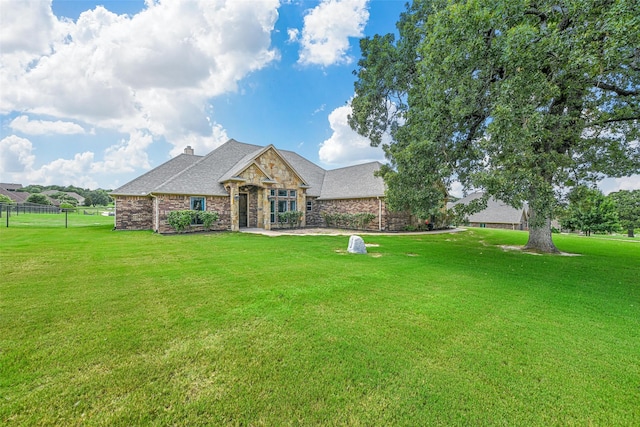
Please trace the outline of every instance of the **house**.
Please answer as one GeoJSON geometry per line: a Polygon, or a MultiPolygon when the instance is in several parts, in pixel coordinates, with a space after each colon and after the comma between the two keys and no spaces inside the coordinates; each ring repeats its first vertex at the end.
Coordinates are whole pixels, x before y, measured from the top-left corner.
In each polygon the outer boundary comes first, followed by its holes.
{"type": "MultiPolygon", "coordinates": [[[[42,192],[42,194],[44,194],[50,197],[57,194],[62,193],[68,196],[73,198],[77,201],[78,205],[83,205],[85,200],[86,199],[82,196],[74,192],[69,192],[53,190],[47,190],[42,192]]],[[[57,199],[52,199],[55,200],[57,199]]]]}
{"type": "Polygon", "coordinates": [[[0,189],[4,189],[5,190],[14,192],[23,188],[22,184],[8,183],[0,183],[0,189]]]}
{"type": "MultiPolygon", "coordinates": [[[[373,174],[382,167],[378,161],[334,170],[325,170],[292,151],[280,150],[272,145],[261,146],[242,143],[231,139],[205,156],[196,155],[190,146],[183,153],[126,184],[110,193],[115,202],[115,228],[119,230],[153,230],[163,234],[173,232],[166,219],[169,212],[177,210],[201,210],[217,212],[220,217],[212,229],[237,231],[243,228],[261,228],[267,230],[279,226],[277,214],[289,211],[303,212],[301,226],[320,227],[325,225],[323,214],[343,213],[347,214],[370,213],[376,216],[368,225],[369,230],[401,230],[412,221],[411,215],[388,212],[384,199],[385,188],[384,181],[373,174]]],[[[192,228],[198,230],[201,226],[194,224],[192,228]]]]}
{"type": "MultiPolygon", "coordinates": [[[[491,197],[487,202],[487,207],[481,211],[471,215],[467,219],[470,226],[475,227],[497,228],[513,230],[528,230],[528,209],[526,205],[517,209],[501,201],[491,197]]],[[[447,207],[450,209],[459,204],[465,205],[484,196],[482,192],[475,192],[455,202],[449,203],[447,207]]]]}
{"type": "MultiPolygon", "coordinates": [[[[15,203],[25,203],[27,199],[31,194],[27,192],[22,192],[8,189],[4,187],[5,183],[0,186],[0,194],[5,195],[15,203]]],[[[21,184],[19,188],[22,188],[21,184]]]]}

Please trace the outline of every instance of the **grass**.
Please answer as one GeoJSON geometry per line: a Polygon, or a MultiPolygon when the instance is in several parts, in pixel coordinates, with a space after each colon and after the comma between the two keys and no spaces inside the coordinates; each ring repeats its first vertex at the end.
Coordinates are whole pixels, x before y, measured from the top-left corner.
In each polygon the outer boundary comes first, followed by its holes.
{"type": "Polygon", "coordinates": [[[112,218],[103,218],[103,224],[68,229],[39,226],[0,228],[0,423],[11,425],[600,425],[640,425],[640,246],[633,241],[597,240],[572,236],[554,236],[560,250],[582,255],[575,257],[534,255],[500,249],[500,245],[524,245],[527,234],[477,228],[458,234],[393,236],[365,236],[370,255],[345,254],[348,237],[322,236],[292,236],[272,237],[231,233],[161,236],[148,232],[112,232],[112,218]]]}

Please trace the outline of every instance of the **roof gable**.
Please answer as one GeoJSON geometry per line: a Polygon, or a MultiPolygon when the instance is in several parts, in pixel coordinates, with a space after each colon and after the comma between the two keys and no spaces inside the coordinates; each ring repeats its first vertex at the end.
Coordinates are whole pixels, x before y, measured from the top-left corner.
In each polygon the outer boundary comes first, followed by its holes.
{"type": "MultiPolygon", "coordinates": [[[[247,155],[241,159],[228,171],[220,178],[220,182],[223,182],[246,175],[248,170],[252,167],[256,167],[264,175],[266,179],[282,183],[286,187],[296,187],[300,185],[306,185],[306,181],[301,175],[273,145],[269,145],[261,149],[247,155]]],[[[251,183],[258,184],[256,181],[251,183]]]]}

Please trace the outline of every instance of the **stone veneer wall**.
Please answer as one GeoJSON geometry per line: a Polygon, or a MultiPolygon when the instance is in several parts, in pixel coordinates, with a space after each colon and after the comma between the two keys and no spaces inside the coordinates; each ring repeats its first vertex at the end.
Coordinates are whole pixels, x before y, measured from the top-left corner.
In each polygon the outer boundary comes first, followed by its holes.
{"type": "Polygon", "coordinates": [[[150,230],[153,226],[153,202],[150,197],[138,196],[117,196],[115,200],[116,213],[115,226],[116,230],[150,230]]]}
{"type": "Polygon", "coordinates": [[[258,190],[254,188],[248,192],[248,227],[254,228],[258,227],[258,190]]]}
{"type": "MultiPolygon", "coordinates": [[[[159,224],[155,228],[158,232],[163,234],[167,233],[175,233],[175,231],[166,221],[167,215],[170,211],[181,210],[190,210],[190,200],[191,196],[181,195],[158,195],[159,212],[159,224]]],[[[205,203],[206,211],[219,213],[219,219],[211,226],[211,230],[221,231],[230,229],[230,204],[229,197],[221,196],[207,196],[205,203]]],[[[201,225],[190,226],[190,231],[201,231],[205,228],[201,225]]]]}

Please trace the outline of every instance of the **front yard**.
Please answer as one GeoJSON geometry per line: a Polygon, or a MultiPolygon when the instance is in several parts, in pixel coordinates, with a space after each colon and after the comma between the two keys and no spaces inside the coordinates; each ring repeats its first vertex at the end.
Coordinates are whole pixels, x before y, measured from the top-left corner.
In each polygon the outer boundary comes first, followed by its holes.
{"type": "Polygon", "coordinates": [[[228,233],[160,236],[149,232],[112,232],[112,224],[91,225],[75,228],[14,227],[0,229],[0,423],[11,425],[477,425],[640,425],[640,245],[633,241],[599,240],[568,236],[554,237],[560,250],[583,255],[572,257],[525,254],[500,248],[526,243],[525,233],[478,229],[455,234],[388,236],[365,236],[369,255],[345,254],[348,236],[269,236],[228,233]]]}

